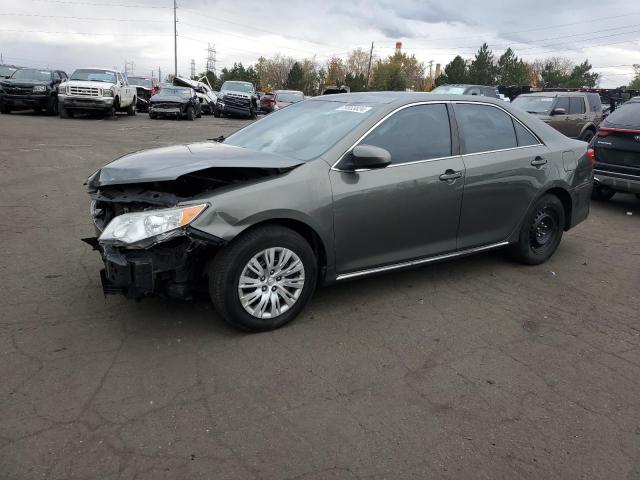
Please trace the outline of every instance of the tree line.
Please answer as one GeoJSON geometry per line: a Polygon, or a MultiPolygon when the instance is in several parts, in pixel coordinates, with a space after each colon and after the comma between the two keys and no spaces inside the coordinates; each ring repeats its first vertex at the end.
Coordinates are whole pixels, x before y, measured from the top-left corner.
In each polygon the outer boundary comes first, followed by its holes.
{"type": "MultiPolygon", "coordinates": [[[[445,66],[439,77],[433,79],[429,77],[424,64],[413,55],[398,51],[385,58],[379,58],[360,48],[352,50],[345,60],[334,55],[324,62],[318,61],[315,57],[302,59],[276,54],[270,58],[260,57],[254,65],[246,66],[239,62],[224,68],[217,75],[210,71],[201,73],[198,78],[206,76],[214,88],[219,88],[225,80],[239,80],[252,82],[265,91],[281,89],[301,90],[307,95],[318,95],[328,86],[349,86],[352,92],[367,91],[396,91],[403,90],[428,91],[434,86],[459,83],[488,85],[551,87],[596,87],[600,76],[593,71],[588,59],[577,65],[569,59],[561,57],[550,57],[529,62],[517,57],[514,51],[510,48],[497,58],[486,43],[479,48],[474,57],[465,59],[458,55],[445,66]]],[[[636,77],[628,88],[640,88],[640,65],[636,65],[636,77]]]]}

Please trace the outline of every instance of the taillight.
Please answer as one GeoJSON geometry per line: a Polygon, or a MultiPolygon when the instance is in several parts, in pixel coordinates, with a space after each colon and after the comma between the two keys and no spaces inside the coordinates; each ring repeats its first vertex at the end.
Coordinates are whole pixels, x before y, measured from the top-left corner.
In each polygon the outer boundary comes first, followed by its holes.
{"type": "Polygon", "coordinates": [[[610,130],[601,128],[599,130],[598,128],[597,135],[599,137],[606,137],[611,133],[610,130]]]}
{"type": "Polygon", "coordinates": [[[587,156],[592,166],[595,166],[596,161],[596,157],[595,150],[592,148],[588,148],[587,152],[587,156]]]}

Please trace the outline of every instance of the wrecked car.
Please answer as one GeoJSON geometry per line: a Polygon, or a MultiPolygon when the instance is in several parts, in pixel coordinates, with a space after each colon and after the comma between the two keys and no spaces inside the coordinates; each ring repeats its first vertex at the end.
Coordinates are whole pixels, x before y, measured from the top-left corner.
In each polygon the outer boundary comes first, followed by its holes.
{"type": "Polygon", "coordinates": [[[569,139],[539,120],[496,99],[423,93],[375,92],[316,97],[290,106],[217,141],[155,149],[129,154],[103,167],[87,180],[92,214],[99,237],[85,240],[100,252],[105,265],[101,273],[103,292],[137,298],[155,294],[186,299],[204,285],[220,315],[231,324],[250,331],[274,330],[290,321],[302,311],[317,286],[508,246],[516,260],[529,265],[543,263],[555,253],[564,232],[587,218],[593,178],[593,167],[584,142],[569,139]]]}
{"type": "Polygon", "coordinates": [[[138,76],[128,76],[127,78],[129,85],[134,86],[137,92],[137,110],[141,112],[148,112],[149,102],[152,96],[158,93],[159,89],[158,83],[155,78],[138,76]]]}
{"type": "MultiPolygon", "coordinates": [[[[173,81],[173,85],[192,88],[195,92],[201,105],[201,110],[203,114],[211,115],[214,113],[215,105],[217,101],[217,95],[209,85],[200,81],[187,79],[180,77],[176,77],[173,81]]],[[[206,80],[206,76],[202,78],[206,80]]]]}
{"type": "Polygon", "coordinates": [[[159,117],[173,117],[178,119],[183,118],[192,121],[196,118],[200,118],[202,114],[201,111],[201,105],[193,89],[181,87],[164,87],[159,92],[150,99],[148,115],[151,119],[155,119],[159,117]]]}
{"type": "Polygon", "coordinates": [[[226,81],[222,84],[213,115],[217,118],[223,115],[235,115],[246,116],[255,119],[259,110],[258,97],[255,87],[252,83],[241,81],[226,81]]]}
{"type": "Polygon", "coordinates": [[[67,78],[66,73],[60,70],[47,70],[24,68],[15,71],[10,79],[0,79],[0,113],[7,114],[17,110],[33,109],[37,112],[44,111],[49,115],[58,115],[58,85],[67,78]]]}

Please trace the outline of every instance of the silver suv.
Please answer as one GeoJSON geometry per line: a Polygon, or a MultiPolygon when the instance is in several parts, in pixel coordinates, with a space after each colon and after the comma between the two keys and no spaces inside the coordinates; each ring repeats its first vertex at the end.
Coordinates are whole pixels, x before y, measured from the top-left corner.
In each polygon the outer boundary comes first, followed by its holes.
{"type": "Polygon", "coordinates": [[[594,137],[598,126],[603,118],[602,107],[600,97],[597,93],[579,92],[541,92],[537,93],[519,95],[512,103],[513,106],[537,116],[546,123],[567,136],[588,142],[594,137]]]}

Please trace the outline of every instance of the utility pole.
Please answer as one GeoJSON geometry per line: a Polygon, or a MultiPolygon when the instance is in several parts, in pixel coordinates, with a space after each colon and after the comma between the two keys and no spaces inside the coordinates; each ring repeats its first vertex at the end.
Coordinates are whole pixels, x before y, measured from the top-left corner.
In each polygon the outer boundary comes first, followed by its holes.
{"type": "Polygon", "coordinates": [[[195,59],[191,59],[190,67],[191,73],[191,78],[194,79],[196,70],[195,67],[195,59]]]}
{"type": "Polygon", "coordinates": [[[370,83],[370,76],[372,60],[374,44],[372,41],[370,52],[369,60],[368,64],[367,77],[367,87],[368,87],[370,83]]]}
{"type": "Polygon", "coordinates": [[[177,0],[174,0],[174,55],[174,77],[177,77],[177,22],[177,0]]]}
{"type": "Polygon", "coordinates": [[[158,82],[161,83],[162,81],[161,71],[161,67],[159,65],[158,70],[158,82]]]}

